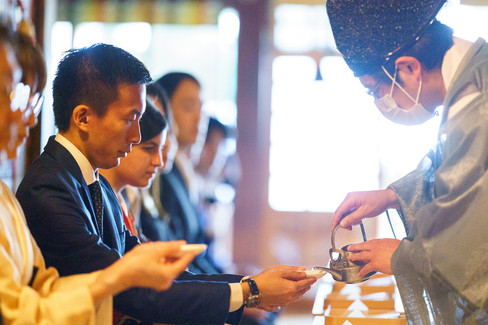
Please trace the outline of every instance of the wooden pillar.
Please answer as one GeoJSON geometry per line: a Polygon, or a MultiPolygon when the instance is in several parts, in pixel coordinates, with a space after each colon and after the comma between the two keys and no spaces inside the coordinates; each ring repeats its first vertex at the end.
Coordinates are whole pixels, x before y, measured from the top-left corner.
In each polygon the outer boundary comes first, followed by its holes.
{"type": "Polygon", "coordinates": [[[269,131],[270,80],[270,72],[268,68],[260,69],[260,67],[270,66],[266,60],[269,56],[270,41],[269,32],[269,14],[270,6],[268,1],[256,0],[242,0],[236,5],[240,18],[240,26],[238,64],[237,104],[238,113],[237,122],[238,132],[237,151],[241,161],[242,169],[242,178],[236,193],[236,210],[234,218],[234,261],[238,263],[248,263],[259,264],[262,233],[261,220],[267,202],[269,131]]]}
{"type": "MultiPolygon", "coordinates": [[[[35,27],[36,33],[36,38],[39,45],[43,48],[44,42],[45,4],[45,0],[38,0],[34,1],[30,1],[30,12],[31,18],[35,27]]],[[[25,169],[31,164],[33,160],[39,156],[41,150],[40,146],[41,138],[41,120],[42,114],[40,114],[38,118],[38,125],[30,130],[30,136],[26,142],[26,150],[25,169]]]]}

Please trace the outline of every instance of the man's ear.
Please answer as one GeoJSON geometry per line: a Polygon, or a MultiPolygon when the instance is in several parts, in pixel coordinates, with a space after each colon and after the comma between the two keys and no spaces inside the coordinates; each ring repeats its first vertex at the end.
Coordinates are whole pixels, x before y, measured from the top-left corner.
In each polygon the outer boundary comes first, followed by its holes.
{"type": "Polygon", "coordinates": [[[95,113],[93,109],[88,106],[84,105],[79,105],[74,108],[71,119],[73,124],[79,129],[87,133],[89,124],[92,120],[95,113]]]}
{"type": "Polygon", "coordinates": [[[422,67],[420,62],[416,58],[409,56],[402,56],[396,59],[395,63],[397,67],[397,75],[400,80],[404,83],[410,83],[408,82],[418,83],[421,76],[422,71],[422,67]]]}

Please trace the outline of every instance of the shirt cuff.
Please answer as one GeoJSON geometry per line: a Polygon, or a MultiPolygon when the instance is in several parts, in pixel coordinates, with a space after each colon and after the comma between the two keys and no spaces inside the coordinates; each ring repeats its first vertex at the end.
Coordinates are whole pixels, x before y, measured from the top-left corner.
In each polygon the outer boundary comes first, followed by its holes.
{"type": "Polygon", "coordinates": [[[229,312],[232,312],[238,310],[243,304],[243,296],[242,287],[240,283],[229,283],[230,289],[231,291],[229,308],[229,312]]]}

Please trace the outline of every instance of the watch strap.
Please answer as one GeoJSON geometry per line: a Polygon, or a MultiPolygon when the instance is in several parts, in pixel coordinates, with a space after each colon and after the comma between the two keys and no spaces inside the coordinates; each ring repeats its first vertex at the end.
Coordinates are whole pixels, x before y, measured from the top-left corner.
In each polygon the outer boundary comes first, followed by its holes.
{"type": "Polygon", "coordinates": [[[242,278],[240,282],[244,282],[248,283],[250,290],[250,294],[249,298],[245,301],[244,300],[244,305],[249,308],[253,308],[258,306],[261,301],[261,295],[257,286],[256,282],[251,277],[247,276],[242,278]]]}

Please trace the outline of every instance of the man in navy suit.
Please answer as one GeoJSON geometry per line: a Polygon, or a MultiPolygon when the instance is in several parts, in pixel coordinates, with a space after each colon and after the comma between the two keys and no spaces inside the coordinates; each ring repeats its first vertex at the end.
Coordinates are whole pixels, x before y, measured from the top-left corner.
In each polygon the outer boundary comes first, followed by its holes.
{"type": "MultiPolygon", "coordinates": [[[[141,62],[128,53],[114,46],[98,44],[91,47],[69,51],[59,64],[53,88],[55,122],[60,132],[55,137],[51,137],[42,154],[29,168],[17,192],[17,196],[23,208],[31,231],[42,251],[48,265],[56,266],[62,276],[94,271],[108,266],[140,242],[124,226],[121,210],[115,195],[107,181],[98,172],[98,168],[114,168],[131,149],[131,145],[140,141],[139,120],[145,109],[145,86],[151,79],[147,70],[141,62]]],[[[139,288],[132,289],[114,297],[114,307],[122,312],[147,322],[218,324],[239,322],[242,306],[255,307],[271,310],[297,299],[307,291],[314,282],[314,278],[306,278],[303,268],[282,266],[268,269],[241,283],[242,275],[196,275],[184,272],[168,291],[162,292],[139,288]]]]}

